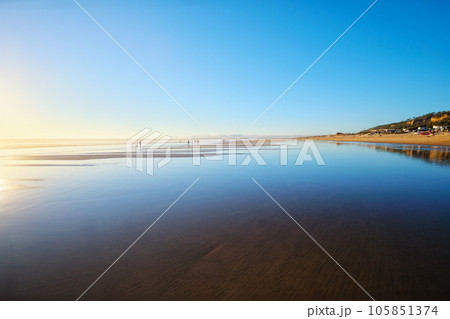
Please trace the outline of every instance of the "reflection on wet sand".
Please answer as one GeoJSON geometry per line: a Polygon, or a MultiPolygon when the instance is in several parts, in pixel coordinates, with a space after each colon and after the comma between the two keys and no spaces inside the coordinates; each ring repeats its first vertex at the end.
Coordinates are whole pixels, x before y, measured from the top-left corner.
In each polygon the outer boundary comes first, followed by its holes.
{"type": "MultiPolygon", "coordinates": [[[[379,151],[390,152],[400,154],[412,158],[420,159],[426,162],[439,165],[445,166],[450,165],[450,147],[430,146],[417,145],[387,144],[379,144],[357,143],[354,144],[367,147],[374,150],[379,151]]],[[[339,142],[335,145],[348,145],[348,143],[339,143],[339,142]]]]}
{"type": "MultiPolygon", "coordinates": [[[[447,300],[450,295],[450,265],[448,200],[450,171],[447,166],[433,167],[427,163],[448,164],[448,148],[369,144],[339,143],[339,150],[330,142],[323,142],[319,148],[328,165],[280,166],[277,152],[268,147],[261,150],[268,166],[229,167],[226,160],[222,162],[204,161],[204,167],[194,167],[187,159],[174,159],[171,167],[152,177],[128,168],[116,161],[95,156],[125,155],[118,149],[43,150],[8,152],[8,156],[24,156],[16,160],[0,158],[0,300],[75,300],[166,209],[195,178],[202,178],[152,229],[83,296],[82,300],[368,300],[368,296],[267,196],[250,179],[254,176],[306,230],[377,300],[447,300]],[[405,165],[407,157],[385,153],[386,151],[424,160],[411,162],[418,165],[405,165]],[[425,177],[434,182],[418,188],[416,181],[425,177]],[[28,190],[17,188],[19,184],[36,187],[28,190]],[[73,161],[61,160],[61,156],[72,156],[73,161]],[[89,162],[74,159],[89,156],[89,162]],[[387,165],[377,166],[383,160],[387,165]]],[[[289,163],[294,163],[297,153],[291,152],[289,163]]]]}
{"type": "Polygon", "coordinates": [[[25,189],[36,188],[36,182],[41,182],[44,180],[42,179],[14,179],[0,178],[0,191],[17,190],[21,189],[25,189]]]}

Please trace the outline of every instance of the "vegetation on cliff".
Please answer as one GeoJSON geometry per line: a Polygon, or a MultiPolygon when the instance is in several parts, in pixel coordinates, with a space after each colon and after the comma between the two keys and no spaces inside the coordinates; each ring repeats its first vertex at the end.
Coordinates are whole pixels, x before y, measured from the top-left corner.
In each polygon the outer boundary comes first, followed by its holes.
{"type": "Polygon", "coordinates": [[[450,111],[444,111],[440,112],[436,112],[430,113],[420,116],[414,118],[410,118],[404,121],[393,123],[381,125],[362,131],[363,132],[367,132],[371,130],[396,129],[400,129],[398,130],[404,129],[415,130],[419,127],[426,127],[431,128],[434,126],[450,126],[450,111]]]}

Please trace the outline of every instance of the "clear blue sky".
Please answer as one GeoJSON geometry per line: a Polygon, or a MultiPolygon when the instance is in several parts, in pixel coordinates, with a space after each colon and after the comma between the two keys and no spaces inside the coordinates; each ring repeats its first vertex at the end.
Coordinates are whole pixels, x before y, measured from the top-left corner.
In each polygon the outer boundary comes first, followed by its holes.
{"type": "Polygon", "coordinates": [[[174,136],[235,134],[254,135],[301,135],[333,133],[337,131],[356,131],[376,125],[400,120],[430,112],[450,109],[450,1],[435,0],[421,1],[380,0],[257,124],[251,126],[252,121],[303,72],[372,2],[363,0],[321,1],[220,1],[216,0],[112,1],[78,0],[197,120],[199,127],[190,119],[70,0],[46,1],[0,0],[0,128],[0,138],[57,137],[125,138],[146,127],[174,136]]]}

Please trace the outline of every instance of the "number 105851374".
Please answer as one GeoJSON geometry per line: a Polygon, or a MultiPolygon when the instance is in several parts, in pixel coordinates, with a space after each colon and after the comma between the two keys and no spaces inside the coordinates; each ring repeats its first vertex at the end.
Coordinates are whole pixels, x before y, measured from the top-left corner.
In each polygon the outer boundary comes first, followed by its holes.
{"type": "Polygon", "coordinates": [[[434,315],[438,315],[438,311],[437,306],[426,306],[418,305],[412,306],[414,305],[406,306],[375,306],[369,305],[369,315],[384,315],[382,316],[389,315],[397,315],[401,316],[405,315],[412,316],[434,315]]]}

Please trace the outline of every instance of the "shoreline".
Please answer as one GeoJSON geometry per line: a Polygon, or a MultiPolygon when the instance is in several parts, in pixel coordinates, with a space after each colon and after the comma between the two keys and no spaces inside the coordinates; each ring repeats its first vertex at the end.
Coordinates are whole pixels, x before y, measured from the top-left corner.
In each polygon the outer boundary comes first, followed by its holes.
{"type": "Polygon", "coordinates": [[[348,135],[338,136],[334,135],[328,136],[316,136],[297,138],[299,140],[309,139],[329,141],[346,142],[380,143],[399,144],[420,145],[443,146],[450,146],[450,134],[443,133],[432,136],[428,136],[416,135],[413,133],[406,133],[404,134],[380,135],[348,135]]]}

